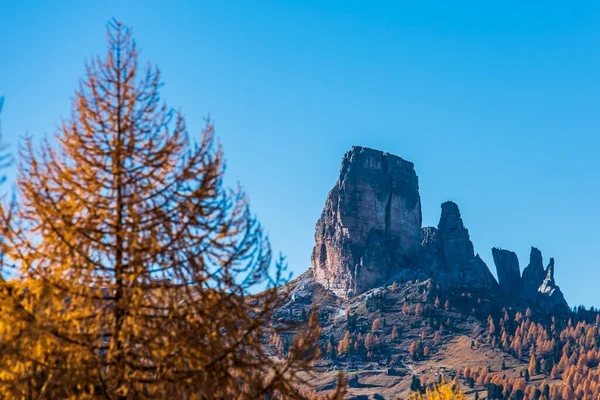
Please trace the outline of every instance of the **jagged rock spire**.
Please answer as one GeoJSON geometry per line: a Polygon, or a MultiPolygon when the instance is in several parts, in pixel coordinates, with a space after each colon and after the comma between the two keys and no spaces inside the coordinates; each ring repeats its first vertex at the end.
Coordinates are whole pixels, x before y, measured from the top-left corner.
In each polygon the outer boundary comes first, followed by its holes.
{"type": "Polygon", "coordinates": [[[497,272],[499,285],[500,289],[504,295],[511,295],[513,296],[519,293],[521,288],[521,277],[518,258],[514,252],[507,250],[497,248],[493,248],[492,253],[497,272]]]}
{"type": "Polygon", "coordinates": [[[456,283],[468,286],[487,286],[496,287],[497,283],[487,266],[479,256],[475,254],[473,244],[470,239],[468,231],[465,227],[458,206],[453,202],[449,201],[442,204],[442,209],[437,231],[437,237],[440,255],[442,259],[444,267],[444,272],[456,283]]]}
{"type": "Polygon", "coordinates": [[[550,311],[569,308],[554,280],[554,259],[544,270],[541,252],[532,246],[529,264],[521,275],[516,254],[508,250],[492,249],[500,284],[496,280],[480,256],[476,252],[457,205],[449,201],[441,204],[441,215],[437,229],[432,227],[421,228],[422,219],[418,180],[413,163],[385,152],[354,145],[343,157],[338,180],[328,195],[324,208],[316,226],[315,238],[316,242],[311,258],[314,280],[341,297],[350,297],[382,285],[401,274],[409,279],[436,278],[440,284],[480,288],[494,292],[499,288],[505,294],[515,294],[514,299],[520,299],[550,311]]]}
{"type": "Polygon", "coordinates": [[[530,258],[529,264],[524,270],[522,276],[522,293],[526,300],[531,301],[535,301],[537,298],[538,289],[544,280],[545,274],[543,263],[542,255],[540,250],[534,247],[531,247],[530,258]]]}
{"type": "Polygon", "coordinates": [[[515,299],[521,299],[531,306],[539,308],[551,313],[565,311],[570,309],[560,289],[556,284],[554,278],[554,260],[552,257],[548,266],[544,270],[542,255],[539,249],[533,247],[531,248],[529,265],[524,270],[522,276],[519,280],[519,266],[517,257],[515,253],[511,251],[493,248],[492,252],[498,273],[500,290],[503,294],[512,296],[515,299]]]}
{"type": "Polygon", "coordinates": [[[545,280],[547,280],[553,283],[554,283],[554,258],[550,258],[550,261],[548,266],[547,267],[546,272],[546,276],[545,280]]]}
{"type": "Polygon", "coordinates": [[[407,266],[416,259],[419,249],[421,221],[421,206],[417,178],[413,163],[388,153],[363,147],[355,146],[343,158],[339,178],[327,198],[325,206],[316,227],[315,237],[316,241],[311,260],[316,280],[339,296],[345,297],[355,295],[382,284],[399,269],[407,266]]]}

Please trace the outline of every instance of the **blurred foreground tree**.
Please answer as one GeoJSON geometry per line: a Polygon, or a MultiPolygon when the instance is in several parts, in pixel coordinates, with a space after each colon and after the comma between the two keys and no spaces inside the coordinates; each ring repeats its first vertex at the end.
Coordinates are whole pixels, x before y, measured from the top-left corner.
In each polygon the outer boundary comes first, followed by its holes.
{"type": "MultiPolygon", "coordinates": [[[[11,157],[8,151],[7,146],[3,141],[1,121],[0,119],[0,170],[3,170],[9,166],[11,161],[11,157]]],[[[0,114],[1,116],[4,101],[4,97],[0,96],[0,114]]],[[[6,178],[5,174],[0,174],[0,184],[5,182],[6,178]]]]}
{"type": "MultiPolygon", "coordinates": [[[[288,294],[275,288],[282,283],[283,262],[277,263],[274,276],[270,275],[272,257],[270,245],[250,211],[243,191],[223,188],[224,159],[221,148],[215,142],[210,121],[198,142],[190,141],[182,114],[169,109],[159,98],[160,78],[158,70],[149,66],[143,74],[138,67],[138,52],[127,27],[116,21],[108,27],[108,56],[91,61],[74,99],[71,120],[64,122],[56,135],[56,146],[45,140],[37,152],[29,139],[21,152],[17,203],[3,206],[1,232],[16,278],[2,283],[0,335],[0,398],[126,399],[131,398],[197,399],[216,398],[303,398],[297,388],[309,375],[320,348],[315,344],[320,334],[316,311],[291,343],[286,359],[278,359],[269,354],[262,343],[272,332],[271,318],[288,294]],[[249,289],[265,284],[269,289],[250,296],[249,289]]],[[[340,376],[340,389],[331,397],[342,397],[343,385],[340,376]]],[[[294,328],[281,321],[278,329],[294,328]]]]}

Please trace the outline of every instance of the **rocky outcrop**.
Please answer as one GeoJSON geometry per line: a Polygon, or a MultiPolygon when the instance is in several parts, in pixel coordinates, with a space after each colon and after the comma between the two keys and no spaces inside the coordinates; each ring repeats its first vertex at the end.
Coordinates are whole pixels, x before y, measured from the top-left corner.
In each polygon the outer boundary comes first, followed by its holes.
{"type": "Polygon", "coordinates": [[[493,248],[492,251],[493,258],[497,271],[498,281],[501,292],[505,295],[515,296],[521,291],[521,277],[518,258],[514,252],[507,250],[497,248],[493,248]]]}
{"type": "Polygon", "coordinates": [[[424,227],[421,231],[421,253],[419,259],[419,268],[427,272],[430,277],[438,277],[439,283],[455,286],[486,287],[493,289],[497,287],[497,283],[484,261],[476,254],[468,232],[464,225],[458,206],[452,202],[446,202],[441,205],[442,210],[438,228],[430,227],[424,227]]]}
{"type": "Polygon", "coordinates": [[[444,269],[444,262],[442,253],[438,239],[438,230],[434,227],[423,227],[421,230],[420,250],[418,266],[422,270],[426,272],[429,276],[433,276],[436,272],[444,269]]]}
{"type": "Polygon", "coordinates": [[[381,151],[355,146],[343,157],[339,178],[327,197],[324,208],[316,226],[315,238],[316,243],[311,256],[313,280],[340,297],[350,297],[380,286],[397,277],[408,280],[435,278],[442,285],[481,288],[493,295],[499,289],[506,299],[525,302],[548,311],[568,309],[568,305],[554,279],[554,259],[544,270],[541,252],[535,248],[531,249],[530,261],[521,277],[517,255],[511,251],[494,248],[492,252],[498,275],[498,283],[484,262],[475,251],[458,206],[452,202],[443,202],[438,227],[422,227],[421,206],[417,176],[412,163],[401,158],[381,151]]]}
{"type": "Polygon", "coordinates": [[[511,251],[495,248],[492,249],[493,258],[496,265],[501,293],[514,299],[522,299],[526,304],[551,313],[567,311],[569,307],[560,289],[556,284],[554,278],[554,260],[552,257],[548,266],[544,270],[542,255],[539,249],[532,247],[531,249],[529,265],[524,270],[521,277],[520,273],[518,259],[515,253],[511,251]]]}
{"type": "Polygon", "coordinates": [[[549,312],[565,312],[569,310],[569,306],[565,299],[563,294],[554,280],[554,259],[550,257],[550,262],[547,267],[544,279],[538,289],[538,304],[544,309],[549,312]]]}
{"type": "Polygon", "coordinates": [[[538,293],[545,295],[552,296],[555,292],[560,290],[554,281],[554,258],[550,258],[550,263],[546,269],[546,274],[542,283],[538,289],[538,293]]]}
{"type": "Polygon", "coordinates": [[[529,302],[536,302],[538,295],[538,290],[541,285],[542,284],[546,274],[543,265],[543,261],[541,251],[533,246],[530,253],[530,260],[528,265],[524,270],[522,276],[522,295],[525,300],[529,302]]]}
{"type": "Polygon", "coordinates": [[[434,227],[422,227],[420,235],[420,245],[422,249],[426,252],[433,253],[437,254],[439,249],[437,238],[437,229],[434,227]]]}
{"type": "Polygon", "coordinates": [[[446,202],[442,204],[442,210],[437,232],[437,239],[439,251],[443,266],[443,271],[453,283],[457,283],[466,286],[482,287],[487,286],[492,287],[496,287],[497,283],[487,266],[479,256],[475,254],[473,245],[468,232],[464,225],[458,206],[452,202],[446,202]]]}
{"type": "Polygon", "coordinates": [[[315,237],[316,242],[311,258],[315,280],[339,296],[344,297],[355,295],[382,284],[399,269],[416,262],[420,247],[421,207],[417,176],[412,163],[390,154],[367,148],[355,146],[344,156],[338,181],[328,195],[323,212],[317,223],[315,237]]]}

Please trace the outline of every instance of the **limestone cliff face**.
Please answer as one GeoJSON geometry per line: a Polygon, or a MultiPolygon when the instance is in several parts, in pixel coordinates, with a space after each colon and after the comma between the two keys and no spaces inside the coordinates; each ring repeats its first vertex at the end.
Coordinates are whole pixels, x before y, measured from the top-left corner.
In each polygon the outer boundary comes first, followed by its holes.
{"type": "Polygon", "coordinates": [[[441,205],[442,210],[437,232],[437,238],[440,256],[442,260],[443,267],[443,271],[451,281],[455,284],[459,284],[464,286],[485,287],[490,287],[495,288],[497,283],[494,277],[478,254],[476,255],[474,251],[474,247],[467,230],[464,225],[458,206],[452,202],[446,202],[441,205]]]}
{"type": "Polygon", "coordinates": [[[532,247],[531,249],[529,265],[525,268],[521,277],[517,256],[515,253],[507,250],[503,250],[495,248],[492,251],[498,274],[500,289],[503,294],[508,297],[521,299],[531,306],[553,313],[567,311],[569,307],[560,289],[556,284],[554,278],[554,260],[552,257],[548,266],[544,270],[542,255],[539,249],[532,247]]]}
{"type": "Polygon", "coordinates": [[[435,227],[423,227],[421,230],[420,243],[422,250],[429,253],[436,254],[438,253],[439,247],[437,238],[438,232],[435,227]]]}
{"type": "Polygon", "coordinates": [[[525,280],[525,270],[523,280],[524,289],[523,294],[530,302],[534,302],[537,306],[549,312],[565,312],[570,309],[559,286],[555,283],[554,276],[554,259],[550,258],[549,264],[545,270],[541,269],[542,263],[541,252],[532,247],[532,258],[535,258],[534,269],[531,271],[536,273],[527,275],[527,286],[525,280]]]}
{"type": "Polygon", "coordinates": [[[367,148],[355,146],[343,158],[339,179],[328,195],[323,212],[317,223],[315,237],[316,242],[311,259],[315,280],[342,297],[354,296],[382,284],[398,270],[416,261],[420,246],[421,208],[417,176],[412,163],[390,154],[367,148]]]}
{"type": "Polygon", "coordinates": [[[500,290],[504,295],[517,296],[521,289],[521,275],[517,256],[514,252],[497,248],[493,248],[492,253],[497,272],[500,290]]]}
{"type": "Polygon", "coordinates": [[[541,251],[533,246],[530,253],[530,260],[528,266],[524,269],[522,277],[522,295],[524,299],[530,302],[536,302],[538,295],[538,290],[542,283],[546,275],[543,265],[543,261],[541,251]]]}
{"type": "Polygon", "coordinates": [[[552,312],[569,308],[554,278],[554,259],[544,270],[541,252],[532,247],[529,264],[521,276],[517,255],[511,251],[494,248],[492,252],[498,275],[498,283],[480,256],[475,254],[474,247],[457,205],[452,202],[443,202],[438,226],[421,228],[422,219],[418,180],[413,163],[388,153],[355,145],[343,158],[338,180],[328,195],[321,215],[316,225],[315,244],[311,258],[314,280],[340,297],[351,297],[387,283],[399,275],[407,279],[435,278],[441,285],[477,288],[500,294],[511,303],[519,301],[552,312]]]}

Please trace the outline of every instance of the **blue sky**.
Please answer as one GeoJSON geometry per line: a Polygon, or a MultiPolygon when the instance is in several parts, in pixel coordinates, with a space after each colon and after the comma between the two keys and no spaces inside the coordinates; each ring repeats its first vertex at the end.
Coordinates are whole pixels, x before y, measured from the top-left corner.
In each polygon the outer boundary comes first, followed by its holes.
{"type": "Polygon", "coordinates": [[[199,132],[210,112],[228,159],[228,182],[241,182],[249,194],[252,207],[268,231],[275,249],[287,255],[291,270],[297,275],[309,267],[315,227],[327,194],[336,181],[342,156],[353,144],[374,147],[413,161],[419,177],[425,225],[437,225],[442,201],[452,200],[458,203],[477,250],[495,273],[490,248],[496,246],[516,251],[524,269],[532,244],[542,249],[546,264],[551,255],[556,258],[556,278],[570,304],[600,305],[597,288],[600,277],[600,133],[600,2],[532,2],[516,1],[492,2],[266,1],[10,1],[0,0],[0,94],[6,97],[2,118],[3,137],[14,147],[26,132],[37,138],[53,133],[62,116],[67,118],[73,93],[88,57],[105,52],[105,24],[113,16],[132,26],[143,57],[161,67],[165,84],[162,97],[185,113],[190,131],[199,132]]]}

